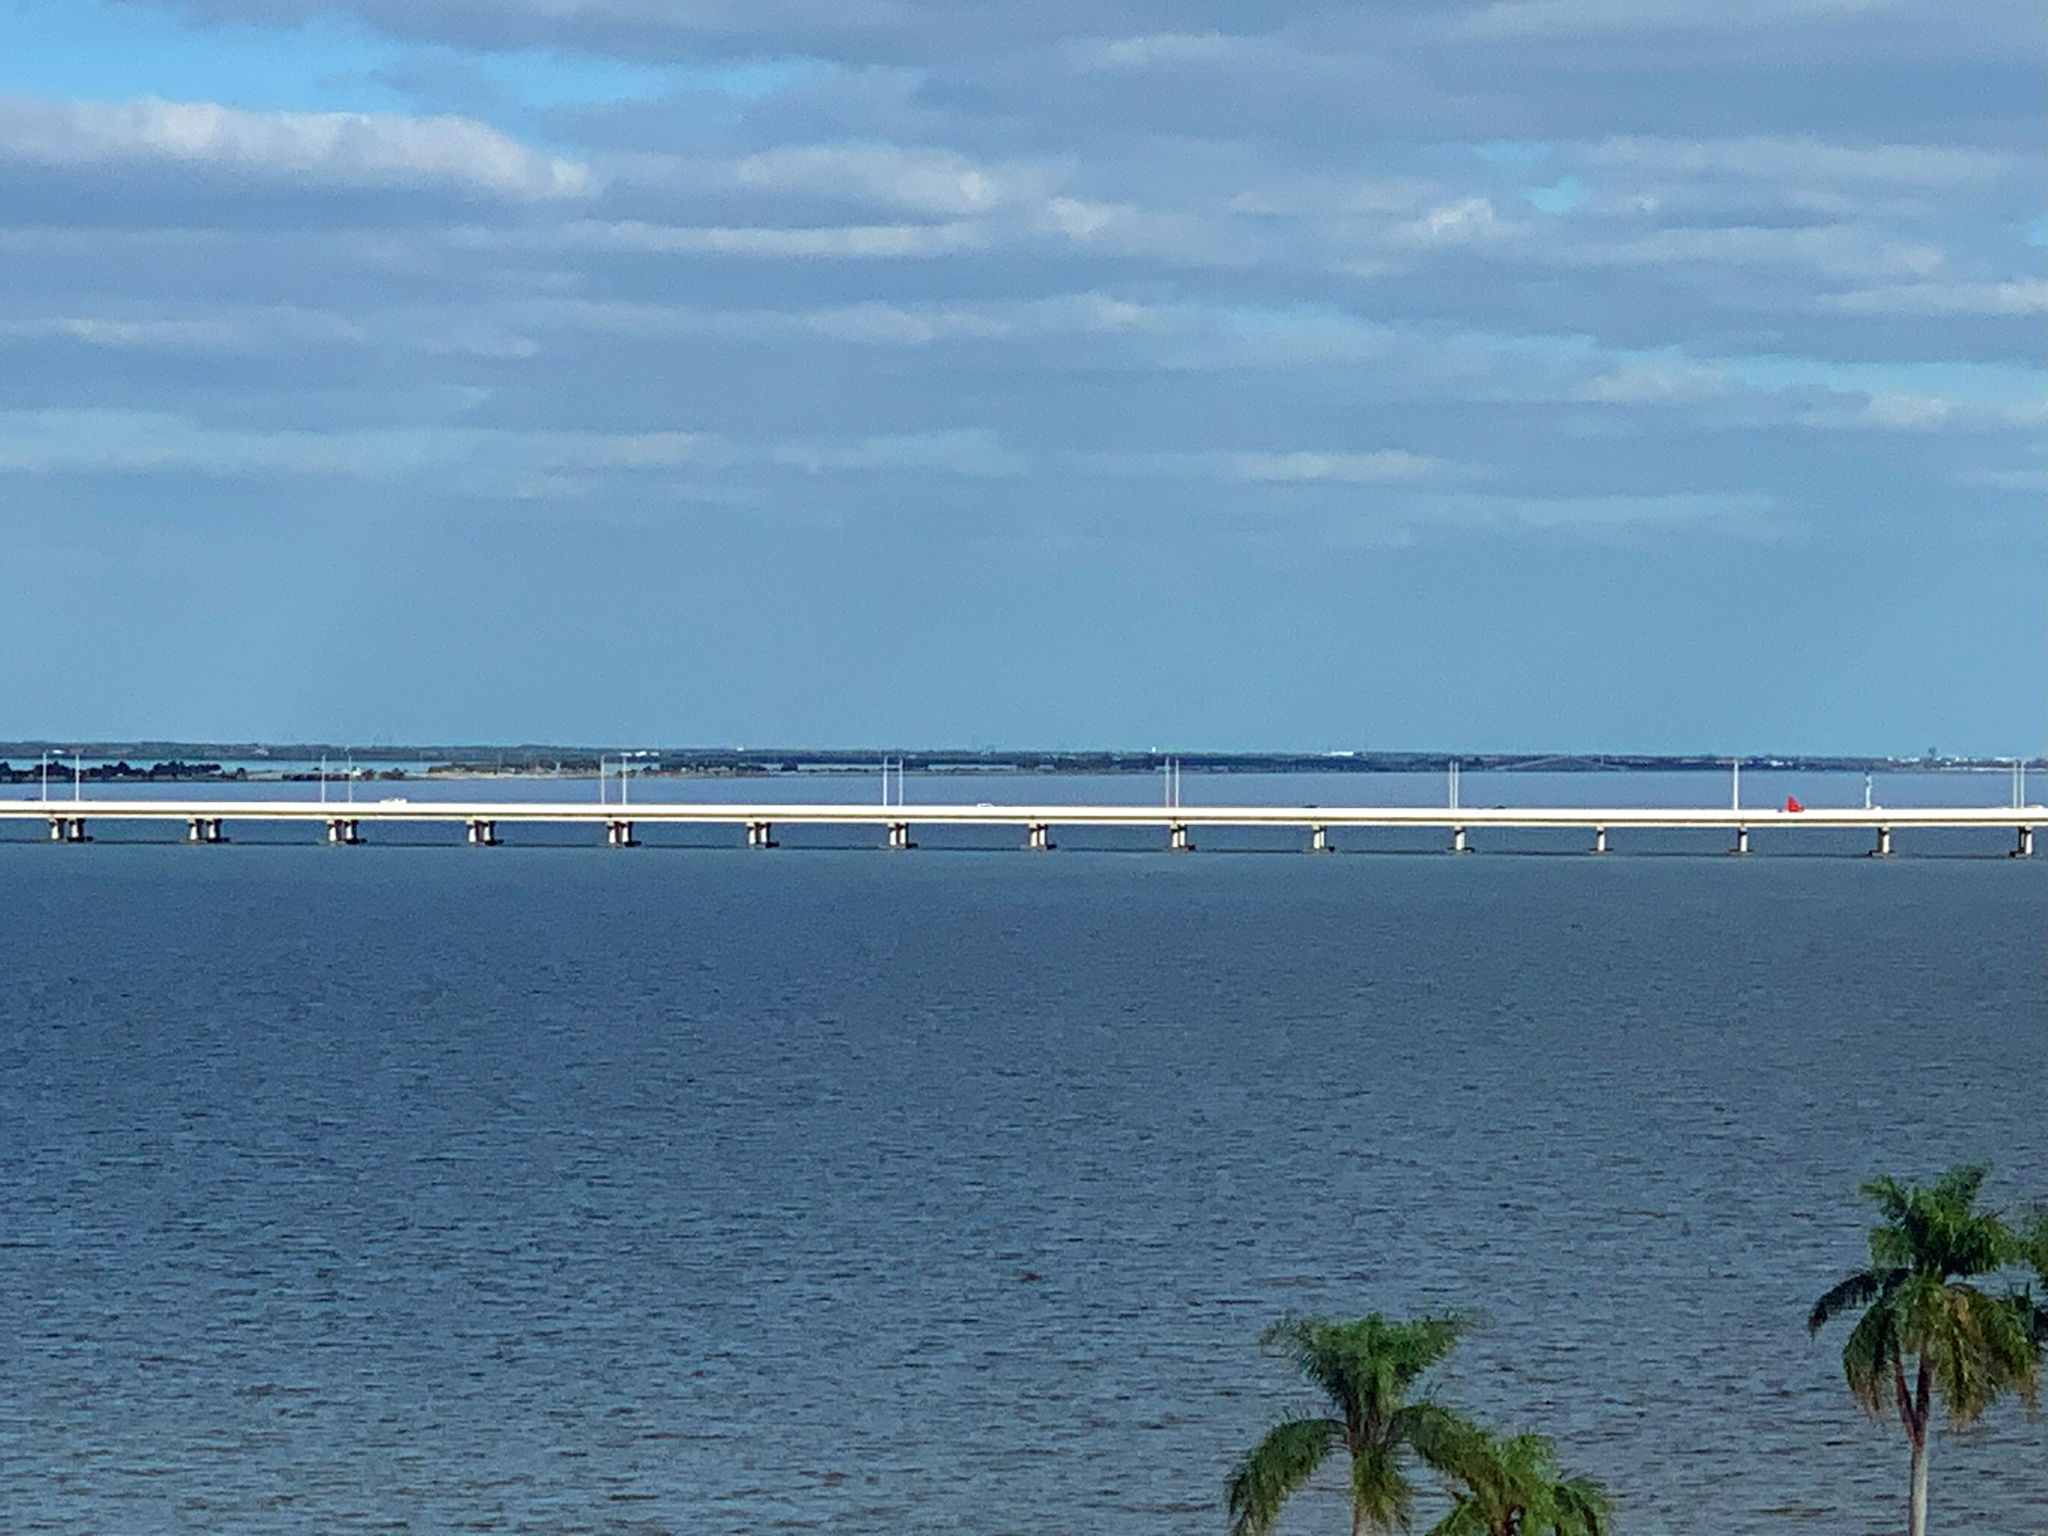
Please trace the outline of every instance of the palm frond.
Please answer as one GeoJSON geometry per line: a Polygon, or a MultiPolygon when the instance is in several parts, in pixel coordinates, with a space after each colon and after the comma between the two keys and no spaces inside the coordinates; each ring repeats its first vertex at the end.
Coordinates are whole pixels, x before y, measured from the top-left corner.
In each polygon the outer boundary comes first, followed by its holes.
{"type": "Polygon", "coordinates": [[[1403,1470],[1397,1445],[1375,1445],[1362,1448],[1353,1455],[1351,1469],[1351,1496],[1355,1514],[1362,1515],[1367,1525],[1382,1530],[1407,1530],[1411,1527],[1414,1488],[1403,1470]]]}
{"type": "Polygon", "coordinates": [[[1414,1449],[1422,1461],[1432,1469],[1441,1473],[1456,1462],[1462,1450],[1485,1433],[1476,1424],[1433,1400],[1424,1399],[1404,1406],[1397,1414],[1391,1427],[1393,1436],[1414,1449]]]}
{"type": "Polygon", "coordinates": [[[1298,1375],[1322,1392],[1332,1408],[1347,1421],[1355,1417],[1357,1386],[1347,1375],[1341,1352],[1334,1347],[1334,1335],[1343,1325],[1322,1317],[1289,1315],[1271,1324],[1262,1334],[1260,1344],[1288,1361],[1298,1375]]]}
{"type": "Polygon", "coordinates": [[[1440,1522],[1431,1536],[1462,1536],[1463,1532],[1486,1533],[1518,1532],[1525,1536],[1604,1536],[1613,1505],[1611,1494],[1596,1478],[1562,1473],[1554,1441],[1540,1434],[1524,1433],[1500,1437],[1459,1421],[1460,1427],[1447,1438],[1438,1468],[1452,1485],[1453,1515],[1440,1522]]]}
{"type": "Polygon", "coordinates": [[[1877,1206],[1881,1215],[1893,1223],[1903,1220],[1909,1206],[1909,1190],[1894,1179],[1887,1176],[1867,1181],[1859,1187],[1859,1194],[1877,1206]]]}
{"type": "Polygon", "coordinates": [[[2048,1287],[2048,1212],[2037,1212],[2022,1225],[2015,1234],[2015,1260],[2031,1269],[2044,1287],[2048,1287]]]}
{"type": "Polygon", "coordinates": [[[1954,1167],[1938,1177],[1927,1189],[1927,1194],[1931,1200],[1944,1207],[1966,1210],[1974,1204],[1989,1171],[1987,1165],[1971,1164],[1954,1167]]]}
{"type": "Polygon", "coordinates": [[[1612,1515],[1614,1500],[1606,1486],[1596,1479],[1582,1475],[1560,1479],[1553,1487],[1554,1524],[1558,1536],[1605,1536],[1612,1515]]]}
{"type": "Polygon", "coordinates": [[[1318,1388],[1352,1429],[1376,1439],[1418,1379],[1452,1351],[1469,1324],[1456,1314],[1431,1315],[1411,1320],[1396,1320],[1374,1313],[1347,1323],[1320,1317],[1286,1316],[1266,1329],[1260,1342],[1289,1361],[1303,1378],[1318,1388]]]}
{"type": "Polygon", "coordinates": [[[1225,1489],[1233,1536],[1265,1536],[1272,1528],[1288,1498],[1312,1477],[1343,1433],[1342,1423],[1325,1417],[1286,1421],[1271,1428],[1233,1470],[1225,1489]]]}
{"type": "Polygon", "coordinates": [[[1818,1333],[1826,1324],[1847,1311],[1867,1306],[1886,1294],[1905,1278],[1904,1270],[1874,1268],[1853,1274],[1834,1286],[1815,1302],[1808,1316],[1807,1325],[1810,1334],[1818,1333]]]}
{"type": "Polygon", "coordinates": [[[1917,1283],[1902,1293],[1901,1343],[1929,1363],[1942,1404],[1952,1422],[1965,1426],[1975,1421],[2002,1393],[2013,1391],[2031,1406],[2036,1393],[2040,1356],[2032,1325],[2031,1304],[2014,1295],[1991,1295],[1963,1282],[1935,1283],[1917,1283]]]}
{"type": "Polygon", "coordinates": [[[1462,1501],[1454,1504],[1451,1510],[1432,1526],[1425,1536],[1491,1536],[1483,1515],[1473,1503],[1462,1501]]]}
{"type": "Polygon", "coordinates": [[[1875,1418],[1883,1415],[1895,1369],[1901,1358],[1897,1310],[1889,1299],[1872,1304],[1854,1326],[1844,1346],[1842,1358],[1845,1380],[1856,1400],[1875,1418]]]}

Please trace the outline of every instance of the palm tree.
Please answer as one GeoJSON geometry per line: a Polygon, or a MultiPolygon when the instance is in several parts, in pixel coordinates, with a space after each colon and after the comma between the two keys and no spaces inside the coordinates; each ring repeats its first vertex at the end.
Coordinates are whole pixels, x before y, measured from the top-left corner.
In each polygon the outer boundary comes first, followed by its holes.
{"type": "Polygon", "coordinates": [[[1266,1536],[1288,1500],[1339,1447],[1349,1454],[1353,1536],[1409,1528],[1414,1489],[1405,1466],[1413,1455],[1427,1457],[1466,1427],[1454,1415],[1426,1399],[1408,1400],[1416,1381],[1453,1351],[1467,1323],[1454,1315],[1427,1316],[1410,1321],[1393,1320],[1376,1313],[1348,1323],[1317,1317],[1281,1319],[1266,1330],[1260,1343],[1283,1356],[1328,1401],[1329,1416],[1290,1419],[1274,1426],[1240,1461],[1226,1484],[1232,1536],[1266,1536]]]}
{"type": "Polygon", "coordinates": [[[1846,1312],[1862,1309],[1843,1349],[1844,1377],[1857,1400],[1873,1417],[1881,1417],[1889,1400],[1900,1420],[1911,1449],[1909,1536],[1925,1536],[1929,1427],[1936,1396],[1954,1426],[1971,1424],[2002,1392],[2015,1391],[2031,1408],[2037,1383],[2040,1349],[2031,1302],[2017,1291],[1994,1295],[1968,1282],[2019,1260],[2020,1246],[1998,1213],[1974,1208],[1986,1169],[1967,1165],[1953,1169],[1926,1187],[1903,1185],[1888,1177],[1864,1184],[1859,1192],[1876,1206],[1883,1220],[1869,1232],[1870,1265],[1835,1285],[1814,1304],[1807,1322],[1811,1334],[1846,1312]]]}
{"type": "Polygon", "coordinates": [[[1562,1474],[1553,1442],[1544,1436],[1526,1433],[1503,1438],[1469,1427],[1439,1453],[1439,1465],[1452,1485],[1453,1509],[1430,1530],[1429,1536],[1604,1536],[1613,1502],[1604,1485],[1589,1477],[1562,1474]]]}
{"type": "Polygon", "coordinates": [[[2042,1288],[2039,1295],[2029,1292],[2027,1299],[2037,1351],[2048,1351],[2048,1206],[2040,1206],[2019,1233],[2019,1258],[2032,1272],[2034,1279],[2042,1288]]]}

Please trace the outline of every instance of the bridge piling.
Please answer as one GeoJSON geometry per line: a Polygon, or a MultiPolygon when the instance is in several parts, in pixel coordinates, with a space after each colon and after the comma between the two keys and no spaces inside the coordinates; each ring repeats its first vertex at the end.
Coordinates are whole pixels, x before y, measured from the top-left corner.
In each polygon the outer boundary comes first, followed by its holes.
{"type": "Polygon", "coordinates": [[[909,851],[918,846],[911,840],[909,823],[897,821],[888,823],[886,848],[893,851],[909,851]]]}
{"type": "Polygon", "coordinates": [[[326,822],[328,842],[333,845],[359,845],[362,841],[358,821],[354,818],[344,817],[330,817],[326,822]]]}
{"type": "Polygon", "coordinates": [[[617,848],[627,848],[639,846],[634,834],[634,823],[629,820],[613,819],[606,822],[606,842],[608,847],[617,848]]]}
{"type": "Polygon", "coordinates": [[[1467,829],[1464,825],[1453,826],[1450,851],[1457,854],[1463,854],[1471,852],[1467,829]]]}
{"type": "Polygon", "coordinates": [[[1596,826],[1594,830],[1594,841],[1592,852],[1596,854],[1607,854],[1610,850],[1609,846],[1608,829],[1604,826],[1596,826]]]}
{"type": "Polygon", "coordinates": [[[768,821],[757,820],[746,823],[746,846],[751,849],[771,849],[778,846],[773,836],[772,824],[768,821]]]}
{"type": "Polygon", "coordinates": [[[2022,825],[2017,828],[2017,840],[2011,856],[2018,858],[2031,858],[2034,852],[2035,828],[2031,825],[2022,825]]]}
{"type": "Polygon", "coordinates": [[[196,844],[218,844],[227,841],[223,834],[221,818],[214,817],[195,816],[188,818],[188,842],[196,844]]]}
{"type": "Polygon", "coordinates": [[[1049,827],[1046,823],[1036,822],[1027,825],[1025,847],[1027,851],[1042,852],[1049,851],[1055,846],[1050,840],[1049,827]]]}
{"type": "Polygon", "coordinates": [[[1306,851],[1319,854],[1333,852],[1328,837],[1327,827],[1322,824],[1312,824],[1310,828],[1310,841],[1306,851]]]}
{"type": "Polygon", "coordinates": [[[1732,855],[1745,856],[1751,854],[1750,829],[1745,824],[1735,828],[1735,843],[1730,851],[1732,855]]]}
{"type": "Polygon", "coordinates": [[[466,823],[467,842],[472,846],[496,846],[500,841],[496,833],[496,821],[475,817],[466,823]]]}
{"type": "Polygon", "coordinates": [[[1870,856],[1880,858],[1892,856],[1893,848],[1892,827],[1879,825],[1875,833],[1875,843],[1870,856]]]}
{"type": "Polygon", "coordinates": [[[85,818],[78,816],[50,816],[49,822],[51,840],[69,843],[83,843],[91,840],[87,834],[85,818]]]}
{"type": "Polygon", "coordinates": [[[1168,851],[1176,853],[1186,853],[1193,852],[1195,847],[1190,838],[1188,826],[1182,822],[1172,822],[1168,829],[1168,851]]]}

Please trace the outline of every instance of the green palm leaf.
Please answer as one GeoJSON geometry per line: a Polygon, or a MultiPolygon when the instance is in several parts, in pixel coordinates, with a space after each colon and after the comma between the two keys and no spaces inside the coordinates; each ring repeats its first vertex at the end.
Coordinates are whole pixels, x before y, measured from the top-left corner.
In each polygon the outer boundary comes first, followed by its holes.
{"type": "Polygon", "coordinates": [[[1273,1427],[1236,1466],[1227,1485],[1227,1498],[1233,1536],[1262,1536],[1271,1530],[1288,1498],[1312,1477],[1342,1435],[1343,1424],[1333,1419],[1311,1418],[1287,1421],[1273,1427]]]}
{"type": "Polygon", "coordinates": [[[1593,1478],[1562,1474],[1553,1442],[1544,1436],[1526,1433],[1497,1438],[1468,1424],[1448,1447],[1440,1468],[1450,1485],[1455,1507],[1432,1531],[1434,1536],[1604,1536],[1613,1503],[1606,1487],[1593,1478]]]}
{"type": "Polygon", "coordinates": [[[1902,1269],[1874,1269],[1851,1275],[1833,1287],[1815,1302],[1809,1314],[1807,1325],[1810,1333],[1816,1333],[1830,1321],[1846,1312],[1868,1306],[1896,1288],[1908,1272],[1902,1269]]]}

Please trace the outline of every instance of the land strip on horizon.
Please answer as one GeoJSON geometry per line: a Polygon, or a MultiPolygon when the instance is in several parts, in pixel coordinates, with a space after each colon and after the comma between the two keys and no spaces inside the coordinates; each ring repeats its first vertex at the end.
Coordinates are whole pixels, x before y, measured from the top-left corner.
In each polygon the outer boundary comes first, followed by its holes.
{"type": "Polygon", "coordinates": [[[1420,751],[1225,752],[1101,749],[706,747],[626,749],[562,744],[398,745],[394,744],[41,740],[0,742],[0,782],[19,782],[78,759],[82,777],[98,782],[308,777],[305,767],[325,760],[327,777],[344,777],[354,764],[382,764],[406,776],[592,776],[626,762],[635,776],[754,776],[873,772],[885,761],[916,774],[989,774],[1156,775],[1171,765],[1194,774],[1443,772],[1454,766],[1474,772],[1602,773],[1723,771],[1738,760],[1743,768],[1813,772],[1981,771],[2048,768],[2048,758],[1799,754],[1536,753],[1420,751]]]}

